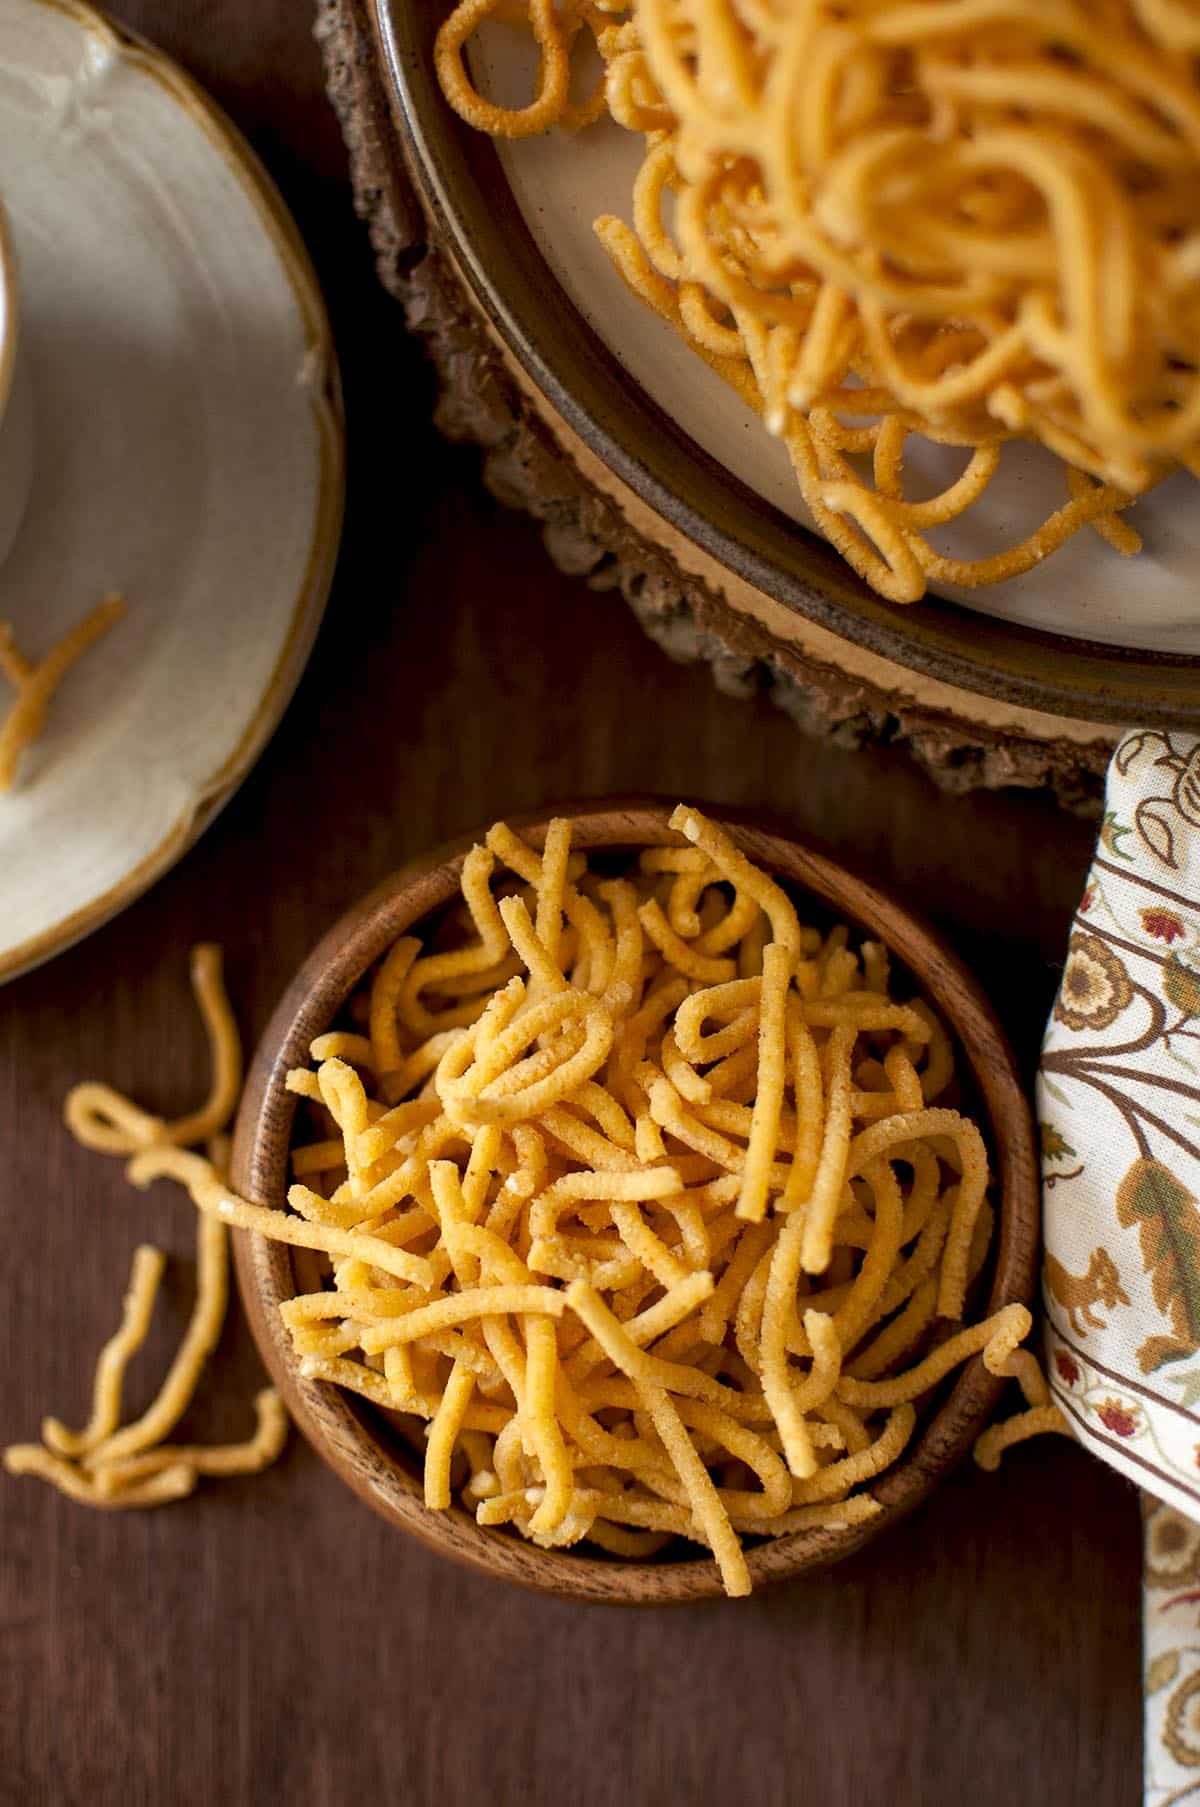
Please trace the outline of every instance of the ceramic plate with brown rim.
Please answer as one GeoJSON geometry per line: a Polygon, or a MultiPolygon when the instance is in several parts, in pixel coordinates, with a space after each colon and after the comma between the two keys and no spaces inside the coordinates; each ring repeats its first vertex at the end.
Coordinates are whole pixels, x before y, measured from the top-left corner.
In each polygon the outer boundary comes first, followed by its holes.
{"type": "MultiPolygon", "coordinates": [[[[457,1504],[445,1513],[426,1510],[417,1459],[379,1414],[359,1399],[302,1375],[277,1310],[281,1302],[318,1282],[285,1246],[242,1233],[235,1240],[240,1291],[258,1346],[300,1429],[345,1482],[383,1517],[445,1555],[498,1576],[566,1597],[596,1601],[658,1603],[714,1596],[722,1591],[714,1562],[669,1551],[653,1561],[636,1563],[537,1548],[505,1531],[482,1528],[457,1504]]],[[[951,1029],[965,1090],[986,1134],[994,1175],[997,1230],[979,1313],[1031,1297],[1036,1258],[1039,1206],[1030,1113],[1003,1033],[973,978],[937,935],[875,889],[780,833],[712,811],[751,859],[786,882],[793,891],[883,942],[951,1029]]],[[[283,1205],[297,1098],[284,1086],[288,1069],[307,1062],[310,1041],[335,1023],[370,969],[398,936],[429,920],[455,897],[468,839],[410,862],[343,917],[318,945],[286,992],[259,1045],[243,1097],[235,1138],[233,1180],[242,1195],[271,1208],[283,1205]]],[[[865,1525],[807,1531],[750,1548],[747,1559],[756,1585],[804,1573],[848,1554],[911,1510],[967,1452],[995,1406],[1000,1385],[976,1358],[935,1396],[904,1459],[871,1488],[884,1510],[865,1525]]],[[[574,806],[511,820],[536,846],[552,813],[571,815],[577,848],[616,851],[677,843],[666,804],[637,800],[574,806]]]]}
{"type": "MultiPolygon", "coordinates": [[[[1097,735],[1129,721],[1186,726],[1200,711],[1200,616],[1193,601],[1200,572],[1200,516],[1175,481],[1141,509],[1150,544],[1138,561],[1118,560],[1089,533],[1022,579],[971,596],[927,598],[921,605],[897,608],[875,595],[804,527],[783,457],[729,390],[626,293],[591,234],[591,220],[603,210],[626,216],[638,145],[614,125],[575,137],[553,133],[498,148],[462,123],[445,104],[433,71],[431,44],[446,9],[438,0],[369,0],[408,168],[436,228],[482,314],[540,399],[564,445],[574,440],[650,513],[649,537],[692,547],[715,588],[743,595],[746,610],[786,645],[789,617],[835,637],[821,656],[845,647],[851,670],[865,656],[957,695],[976,696],[1049,726],[1058,717],[1095,725],[1097,735]]],[[[522,37],[500,27],[480,34],[475,72],[501,101],[521,93],[531,71],[522,37]]],[[[997,515],[984,529],[1012,539],[1046,481],[1035,448],[1021,456],[990,499],[997,515]]],[[[981,547],[964,541],[956,550],[973,557],[981,547]]]]}
{"type": "Polygon", "coordinates": [[[128,904],[176,860],[227,799],[262,749],[298,680],[323,611],[337,548],[342,506],[342,428],[331,336],[312,268],[277,191],[231,124],[174,64],[74,0],[0,0],[0,190],[15,249],[21,315],[16,373],[31,389],[33,456],[29,494],[11,551],[0,566],[0,614],[34,662],[108,590],[123,592],[129,613],[68,675],[10,793],[0,796],[0,978],[7,978],[65,947],[128,904]]]}

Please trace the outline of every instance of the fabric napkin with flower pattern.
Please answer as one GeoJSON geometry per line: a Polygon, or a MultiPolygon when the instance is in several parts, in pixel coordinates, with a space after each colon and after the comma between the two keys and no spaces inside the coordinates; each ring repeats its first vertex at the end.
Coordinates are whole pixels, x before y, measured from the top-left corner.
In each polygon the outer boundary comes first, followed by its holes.
{"type": "Polygon", "coordinates": [[[1145,1489],[1146,1802],[1153,1807],[1200,1799],[1200,1318],[1200,738],[1143,730],[1126,734],[1113,757],[1099,842],[1071,935],[1058,997],[1044,1043],[1039,1088],[1045,1218],[1044,1294],[1048,1313],[1048,1364],[1053,1395],[1082,1443],[1145,1489]]]}

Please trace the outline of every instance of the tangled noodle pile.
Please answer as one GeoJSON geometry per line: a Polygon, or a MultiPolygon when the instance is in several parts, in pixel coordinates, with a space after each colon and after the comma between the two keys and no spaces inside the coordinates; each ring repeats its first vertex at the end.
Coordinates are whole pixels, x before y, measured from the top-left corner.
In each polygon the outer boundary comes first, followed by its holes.
{"type": "Polygon", "coordinates": [[[1174,467],[1200,468],[1200,9],[1183,0],[638,0],[629,8],[595,0],[462,0],[439,31],[435,61],[446,98],[473,126],[511,138],[611,117],[646,140],[628,223],[606,215],[594,227],[624,279],[784,440],[806,504],[822,533],[878,592],[896,602],[919,600],[929,582],[975,587],[1021,575],[1086,525],[1125,555],[1142,543],[1120,512],[1174,467]],[[977,503],[996,471],[1004,441],[1035,440],[1062,459],[1066,490],[1032,536],[979,559],[944,557],[929,537],[977,503]],[[502,109],[474,89],[463,58],[468,38],[490,16],[526,25],[541,50],[537,94],[528,107],[502,109]],[[905,489],[909,435],[964,451],[962,473],[940,493],[915,500],[905,489]],[[587,101],[571,101],[572,55],[585,39],[599,47],[605,75],[587,101]]]}

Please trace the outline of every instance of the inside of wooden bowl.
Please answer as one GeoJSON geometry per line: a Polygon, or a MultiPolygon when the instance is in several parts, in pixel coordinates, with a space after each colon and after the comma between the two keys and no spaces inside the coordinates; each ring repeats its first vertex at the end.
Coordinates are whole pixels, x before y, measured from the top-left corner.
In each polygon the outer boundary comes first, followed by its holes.
{"type": "MultiPolygon", "coordinates": [[[[399,1434],[363,1400],[301,1376],[278,1312],[279,1304],[312,1283],[298,1280],[293,1250],[240,1232],[234,1253],[244,1306],[264,1360],[300,1428],[319,1453],[369,1505],[441,1553],[489,1573],[562,1596],[606,1602],[661,1603],[721,1595],[716,1563],[681,1544],[649,1562],[629,1562],[574,1550],[545,1551],[506,1531],[481,1527],[461,1505],[439,1513],[425,1508],[417,1458],[399,1434]]],[[[996,1221],[992,1254],[975,1306],[980,1314],[1032,1296],[1037,1249],[1039,1199],[1031,1117],[1007,1041],[977,983],[939,936],[879,892],[820,855],[743,816],[709,809],[751,860],[785,882],[800,902],[804,897],[888,946],[895,960],[936,1009],[953,1037],[966,1106],[977,1116],[990,1148],[996,1221]]],[[[462,860],[476,836],[410,862],[341,919],[318,945],[284,995],[260,1043],[247,1081],[235,1134],[233,1181],[243,1195],[264,1206],[283,1206],[297,1098],[284,1088],[288,1068],[308,1063],[309,1043],[335,1023],[364,977],[398,936],[433,918],[457,896],[462,860]]],[[[755,1586],[826,1565],[859,1547],[920,1502],[941,1477],[964,1457],[994,1408],[1001,1386],[976,1357],[937,1393],[902,1460],[871,1485],[883,1511],[862,1526],[809,1530],[747,1548],[748,1563],[755,1586]]],[[[619,851],[680,842],[669,828],[670,804],[640,801],[561,806],[510,821],[537,846],[552,815],[571,815],[576,847],[619,851]]]]}

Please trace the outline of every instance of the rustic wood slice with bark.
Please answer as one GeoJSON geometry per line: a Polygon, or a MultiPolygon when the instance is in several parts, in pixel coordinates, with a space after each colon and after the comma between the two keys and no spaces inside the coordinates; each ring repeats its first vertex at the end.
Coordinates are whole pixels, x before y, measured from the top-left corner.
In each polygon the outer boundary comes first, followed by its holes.
{"type": "Polygon", "coordinates": [[[487,485],[501,500],[536,517],[554,563],[596,588],[619,588],[647,633],[675,659],[707,662],[720,689],[738,695],[765,691],[804,730],[848,747],[874,741],[904,745],[945,790],[1048,786],[1065,807],[1092,814],[1098,807],[1106,763],[1119,730],[1113,723],[1069,717],[982,694],[903,667],[786,607],[722,564],[656,512],[588,447],[501,342],[458,269],[445,233],[417,200],[391,104],[368,0],[319,0],[316,31],[324,59],[327,86],[349,149],[357,209],[368,226],[381,280],[400,303],[409,329],[424,338],[439,376],[436,422],[447,437],[480,445],[487,485]]]}

